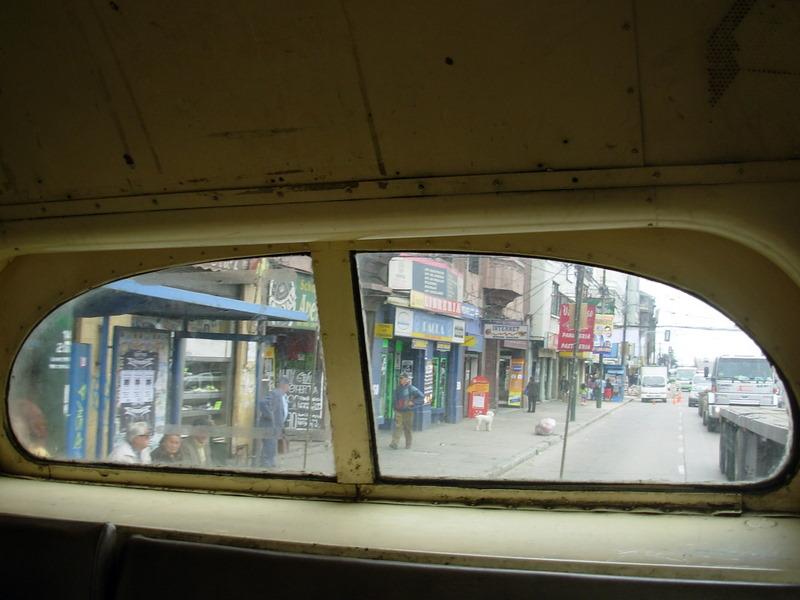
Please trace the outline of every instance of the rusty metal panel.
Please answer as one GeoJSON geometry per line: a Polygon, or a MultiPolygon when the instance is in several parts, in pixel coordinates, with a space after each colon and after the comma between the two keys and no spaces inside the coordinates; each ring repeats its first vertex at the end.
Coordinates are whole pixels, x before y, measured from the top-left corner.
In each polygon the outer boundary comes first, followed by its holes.
{"type": "Polygon", "coordinates": [[[636,2],[646,163],[655,165],[800,158],[800,3],[783,0],[716,0],[709,2],[636,2]]]}
{"type": "Polygon", "coordinates": [[[637,74],[631,3],[626,1],[585,1],[553,2],[522,0],[497,4],[482,2],[406,2],[393,5],[389,11],[379,2],[347,2],[383,160],[389,175],[463,174],[585,167],[633,166],[641,164],[637,74]]]}
{"type": "Polygon", "coordinates": [[[344,13],[337,2],[280,3],[239,1],[221,5],[213,2],[94,2],[48,5],[4,4],[0,16],[0,78],[3,83],[0,98],[0,197],[4,202],[186,190],[374,177],[378,176],[344,13]]]}

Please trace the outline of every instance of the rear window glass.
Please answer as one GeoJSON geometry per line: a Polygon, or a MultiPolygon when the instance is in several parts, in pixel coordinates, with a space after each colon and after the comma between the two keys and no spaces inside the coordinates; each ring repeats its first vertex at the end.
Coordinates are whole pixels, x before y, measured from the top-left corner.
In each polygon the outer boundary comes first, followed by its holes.
{"type": "Polygon", "coordinates": [[[614,270],[543,259],[509,256],[403,253],[357,253],[356,260],[359,277],[373,419],[380,474],[386,478],[465,479],[516,481],[695,483],[723,484],[764,479],[777,473],[789,453],[792,423],[786,398],[776,374],[755,343],[725,316],[705,303],[674,288],[614,270]],[[680,386],[677,377],[690,381],[731,351],[751,358],[733,370],[739,376],[762,377],[769,385],[749,387],[742,393],[695,393],[680,386]],[[751,435],[757,444],[736,443],[751,435]]]}
{"type": "Polygon", "coordinates": [[[205,469],[227,469],[332,475],[334,470],[314,278],[309,256],[283,256],[221,261],[168,269],[110,283],[66,303],[42,321],[23,345],[12,370],[9,410],[13,433],[26,450],[37,457],[62,460],[205,469]]]}

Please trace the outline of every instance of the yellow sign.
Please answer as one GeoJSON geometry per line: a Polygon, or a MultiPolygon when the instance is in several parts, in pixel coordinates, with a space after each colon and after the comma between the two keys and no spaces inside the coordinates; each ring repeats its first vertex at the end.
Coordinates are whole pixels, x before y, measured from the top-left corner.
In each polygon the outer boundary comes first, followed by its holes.
{"type": "Polygon", "coordinates": [[[390,323],[376,323],[374,327],[374,336],[382,338],[389,338],[393,337],[393,325],[390,323]]]}
{"type": "Polygon", "coordinates": [[[464,346],[469,347],[473,347],[475,346],[477,341],[475,336],[466,335],[465,338],[464,346]]]}
{"type": "Polygon", "coordinates": [[[415,349],[427,349],[428,343],[426,340],[416,339],[412,339],[412,348],[415,349]]]}

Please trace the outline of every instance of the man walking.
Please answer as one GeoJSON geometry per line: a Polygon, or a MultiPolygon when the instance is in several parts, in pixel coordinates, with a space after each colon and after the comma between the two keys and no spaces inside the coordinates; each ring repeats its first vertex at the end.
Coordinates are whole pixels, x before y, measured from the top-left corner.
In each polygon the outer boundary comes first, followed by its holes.
{"type": "Polygon", "coordinates": [[[266,395],[258,404],[258,426],[265,429],[262,445],[261,463],[263,467],[275,467],[278,443],[278,439],[283,435],[283,427],[288,414],[288,404],[287,393],[289,389],[289,380],[285,377],[280,377],[276,388],[266,395]]]}
{"type": "Polygon", "coordinates": [[[390,447],[394,449],[398,448],[401,432],[405,435],[405,445],[406,449],[411,448],[412,438],[412,430],[415,407],[423,403],[424,397],[422,393],[415,387],[411,383],[411,376],[406,372],[402,372],[399,378],[399,384],[394,393],[393,400],[393,404],[395,412],[395,422],[390,447]]]}

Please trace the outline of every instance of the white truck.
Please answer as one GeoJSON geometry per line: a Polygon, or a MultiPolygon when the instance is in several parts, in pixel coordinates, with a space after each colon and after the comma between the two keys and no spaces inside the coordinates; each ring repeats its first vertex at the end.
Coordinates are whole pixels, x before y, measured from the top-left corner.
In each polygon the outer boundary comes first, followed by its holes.
{"type": "Polygon", "coordinates": [[[639,380],[641,392],[641,402],[667,401],[669,388],[668,375],[668,369],[664,366],[644,366],[640,368],[640,375],[639,380]]]}
{"type": "Polygon", "coordinates": [[[703,423],[709,431],[719,431],[720,410],[729,406],[745,406],[778,407],[780,398],[779,391],[771,365],[764,356],[741,356],[725,355],[715,359],[710,375],[711,389],[700,400],[700,413],[703,419],[703,423]]]}

